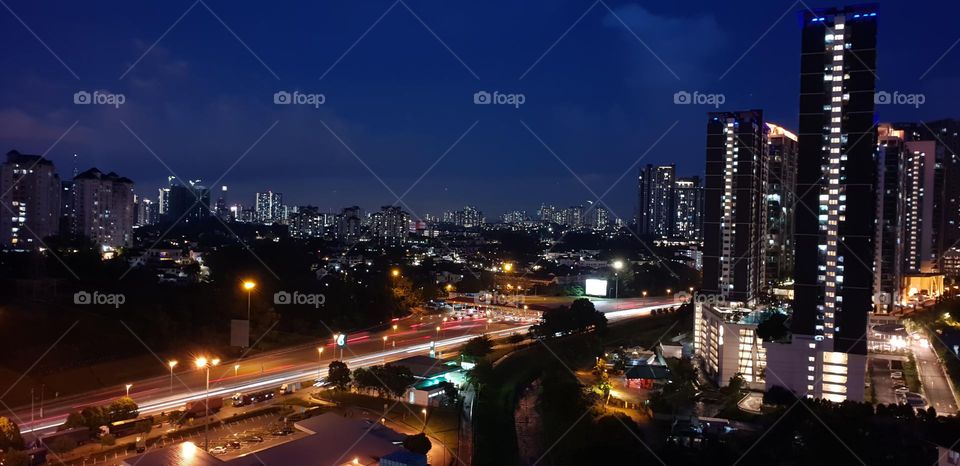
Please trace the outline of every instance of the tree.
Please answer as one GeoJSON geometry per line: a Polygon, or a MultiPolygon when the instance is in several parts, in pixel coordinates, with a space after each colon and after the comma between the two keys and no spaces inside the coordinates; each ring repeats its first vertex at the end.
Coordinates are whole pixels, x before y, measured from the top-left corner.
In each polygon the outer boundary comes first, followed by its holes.
{"type": "Polygon", "coordinates": [[[100,441],[101,445],[105,447],[109,447],[114,446],[116,442],[116,438],[111,434],[105,434],[101,436],[100,441]]]}
{"type": "Polygon", "coordinates": [[[137,418],[139,414],[139,408],[136,402],[132,398],[124,396],[113,400],[107,408],[109,421],[114,422],[124,420],[137,418]]]}
{"type": "Polygon", "coordinates": [[[29,456],[25,452],[18,450],[6,450],[0,458],[3,458],[0,462],[3,466],[30,466],[31,462],[29,456]]]}
{"type": "Polygon", "coordinates": [[[337,390],[346,390],[351,381],[351,371],[345,363],[341,361],[332,361],[328,367],[328,374],[327,379],[337,390]]]}
{"type": "Polygon", "coordinates": [[[476,359],[479,359],[484,357],[492,351],[493,343],[489,336],[486,335],[482,335],[471,339],[464,344],[460,351],[465,356],[476,359]]]}
{"type": "Polygon", "coordinates": [[[24,445],[24,442],[17,424],[8,418],[0,416],[0,450],[7,451],[14,449],[22,449],[24,445]]]}
{"type": "Polygon", "coordinates": [[[486,360],[482,360],[471,369],[467,374],[467,382],[479,392],[486,385],[492,380],[494,369],[492,363],[486,360]]]}
{"type": "Polygon", "coordinates": [[[50,450],[57,454],[65,453],[77,447],[77,442],[65,437],[61,437],[56,439],[48,445],[47,445],[50,450]]]}
{"type": "Polygon", "coordinates": [[[359,368],[353,372],[353,383],[356,388],[362,390],[377,390],[378,392],[382,390],[381,386],[375,375],[371,371],[371,369],[359,368]]]}
{"type": "Polygon", "coordinates": [[[378,377],[378,382],[383,385],[382,393],[390,394],[396,397],[402,397],[410,386],[414,383],[415,379],[411,371],[408,367],[398,365],[388,364],[384,366],[373,366],[370,371],[378,377]]]}
{"type": "Polygon", "coordinates": [[[426,455],[432,447],[432,444],[428,437],[423,433],[412,435],[408,435],[403,441],[403,446],[410,452],[426,455]]]}
{"type": "Polygon", "coordinates": [[[784,339],[788,333],[788,329],[786,325],[787,316],[779,313],[775,313],[759,323],[756,330],[757,336],[765,341],[778,341],[784,339]]]}

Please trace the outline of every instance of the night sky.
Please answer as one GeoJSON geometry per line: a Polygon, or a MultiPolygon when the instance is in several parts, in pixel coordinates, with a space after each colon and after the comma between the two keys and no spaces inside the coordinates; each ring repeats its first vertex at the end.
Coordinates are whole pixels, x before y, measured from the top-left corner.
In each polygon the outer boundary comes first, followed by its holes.
{"type": "MultiPolygon", "coordinates": [[[[419,215],[474,204],[491,217],[511,208],[534,210],[542,201],[564,206],[595,199],[592,190],[625,219],[634,213],[636,164],[676,162],[680,176],[703,173],[705,115],[713,106],[673,104],[675,92],[722,93],[726,109],[763,108],[768,119],[796,130],[799,77],[799,12],[806,3],[783,1],[517,1],[423,1],[229,2],[224,0],[143,2],[47,2],[3,0],[0,10],[0,149],[43,154],[60,138],[48,154],[66,179],[73,170],[72,155],[78,154],[80,171],[93,166],[134,179],[138,193],[154,197],[169,174],[230,186],[231,202],[251,203],[254,191],[270,189],[283,193],[287,204],[313,204],[331,210],[355,203],[372,210],[407,193],[403,201],[419,215]],[[127,101],[122,106],[74,105],[73,95],[80,90],[122,93],[127,101]],[[473,104],[475,91],[524,94],[523,106],[473,104]],[[323,93],[324,105],[274,105],[274,92],[323,93]]],[[[879,90],[925,95],[924,105],[878,105],[880,120],[929,120],[956,116],[960,78],[960,3],[942,1],[880,1],[879,90]]],[[[810,1],[811,8],[837,4],[810,1]]]]}

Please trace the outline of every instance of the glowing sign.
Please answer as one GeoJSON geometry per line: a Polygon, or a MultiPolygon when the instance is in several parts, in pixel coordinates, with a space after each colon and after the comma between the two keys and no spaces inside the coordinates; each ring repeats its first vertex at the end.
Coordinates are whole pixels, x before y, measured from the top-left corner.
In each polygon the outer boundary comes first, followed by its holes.
{"type": "Polygon", "coordinates": [[[344,347],[346,343],[346,335],[344,334],[340,334],[336,335],[335,340],[336,345],[340,347],[344,347]]]}
{"type": "Polygon", "coordinates": [[[597,279],[586,279],[585,284],[585,294],[587,295],[605,297],[607,294],[608,284],[607,280],[597,279]]]}

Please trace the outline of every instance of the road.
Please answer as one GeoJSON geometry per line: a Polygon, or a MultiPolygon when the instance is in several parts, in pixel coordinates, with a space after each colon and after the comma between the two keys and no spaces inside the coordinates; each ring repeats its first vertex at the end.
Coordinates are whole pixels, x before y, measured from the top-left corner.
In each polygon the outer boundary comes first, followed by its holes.
{"type": "MultiPolygon", "coordinates": [[[[381,364],[428,352],[433,341],[440,356],[455,349],[471,338],[481,334],[499,337],[526,331],[532,322],[479,319],[441,320],[440,315],[421,318],[400,319],[397,329],[378,333],[362,332],[348,335],[346,347],[340,350],[330,341],[269,352],[238,361],[225,361],[210,370],[210,396],[228,397],[238,392],[277,387],[284,383],[313,380],[325,374],[330,361],[341,358],[352,368],[381,364]],[[317,350],[322,345],[322,354],[317,350]]],[[[141,414],[151,414],[183,408],[187,401],[204,399],[205,372],[193,369],[187,361],[181,361],[171,380],[170,375],[131,381],[130,395],[139,405],[141,414]]],[[[43,418],[31,422],[31,406],[13,408],[11,417],[17,422],[23,433],[45,433],[62,424],[68,414],[87,406],[106,404],[125,393],[124,387],[92,391],[77,395],[63,396],[45,405],[43,418]]],[[[674,305],[673,298],[647,298],[641,299],[605,300],[597,306],[612,321],[649,315],[652,309],[674,305]]],[[[158,358],[157,363],[166,370],[166,362],[158,358]]],[[[212,358],[218,355],[205,355],[212,358]]]]}
{"type": "Polygon", "coordinates": [[[953,415],[958,413],[957,402],[949,384],[945,373],[933,349],[924,342],[914,341],[911,346],[917,365],[919,376],[928,405],[934,407],[939,414],[953,415]]]}

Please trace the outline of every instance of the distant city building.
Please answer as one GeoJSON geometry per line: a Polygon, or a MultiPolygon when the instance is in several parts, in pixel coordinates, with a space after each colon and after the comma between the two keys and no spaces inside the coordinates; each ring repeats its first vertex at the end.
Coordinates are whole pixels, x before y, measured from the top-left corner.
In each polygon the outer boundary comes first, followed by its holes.
{"type": "Polygon", "coordinates": [[[672,236],[674,220],[674,197],[675,165],[663,165],[655,166],[649,164],[645,167],[640,167],[638,181],[638,209],[637,222],[639,234],[650,235],[659,238],[666,238],[672,236]]]}
{"type": "Polygon", "coordinates": [[[136,215],[135,226],[144,226],[156,224],[159,218],[158,205],[150,199],[146,198],[137,198],[135,202],[136,204],[136,215]]]}
{"type": "Polygon", "coordinates": [[[410,222],[410,217],[408,213],[404,212],[400,206],[383,206],[380,211],[372,214],[370,231],[374,237],[390,242],[401,242],[405,240],[409,232],[410,222]]]}
{"type": "Polygon", "coordinates": [[[61,184],[53,163],[42,156],[22,154],[16,151],[9,151],[6,162],[0,165],[0,245],[17,249],[34,249],[42,246],[43,238],[57,234],[60,227],[61,201],[61,184]]]}
{"type": "Polygon", "coordinates": [[[454,212],[453,221],[454,224],[467,228],[476,228],[482,226],[483,222],[483,217],[482,212],[472,206],[466,206],[464,209],[454,212]]]}
{"type": "Polygon", "coordinates": [[[610,211],[603,206],[595,204],[594,203],[587,213],[588,219],[588,223],[594,230],[601,231],[609,229],[612,226],[610,220],[610,211]]]}
{"type": "Polygon", "coordinates": [[[674,204],[675,202],[674,225],[672,231],[673,236],[693,241],[702,241],[703,188],[699,176],[690,178],[677,178],[675,184],[674,204]]]}
{"type": "Polygon", "coordinates": [[[937,236],[934,246],[934,254],[938,257],[955,246],[960,245],[960,155],[960,120],[949,119],[917,123],[898,123],[893,126],[904,131],[904,139],[911,141],[935,141],[942,146],[942,152],[938,149],[937,167],[934,174],[934,187],[936,195],[933,207],[933,213],[937,231],[937,236]]]}
{"type": "Polygon", "coordinates": [[[311,206],[298,206],[290,209],[288,221],[290,236],[296,238],[304,239],[322,237],[324,233],[324,215],[320,213],[317,207],[311,206]]]}
{"type": "Polygon", "coordinates": [[[105,174],[94,167],[77,175],[73,180],[74,202],[75,207],[74,234],[85,237],[101,246],[115,247],[125,247],[132,245],[132,234],[135,218],[134,185],[131,180],[112,172],[105,174]]]}
{"type": "Polygon", "coordinates": [[[182,186],[174,177],[168,177],[169,187],[160,189],[159,193],[160,201],[161,220],[166,222],[189,223],[197,222],[206,218],[210,215],[210,193],[209,189],[199,184],[199,180],[188,181],[188,186],[182,186]]]}
{"type": "Polygon", "coordinates": [[[521,224],[529,220],[526,211],[518,210],[505,213],[502,217],[503,222],[509,224],[521,224]]]}
{"type": "Polygon", "coordinates": [[[560,223],[565,226],[571,228],[580,228],[584,223],[583,218],[584,208],[581,204],[576,206],[571,206],[563,209],[560,223]]]}
{"type": "Polygon", "coordinates": [[[268,191],[264,192],[256,193],[255,200],[255,204],[254,208],[257,222],[265,224],[282,223],[284,215],[283,213],[282,194],[268,191]]]}
{"type": "Polygon", "coordinates": [[[543,204],[538,210],[538,217],[541,222],[557,223],[558,210],[555,206],[543,204]]]}
{"type": "Polygon", "coordinates": [[[231,220],[230,210],[227,204],[227,199],[228,187],[224,185],[225,186],[221,186],[220,194],[218,197],[214,210],[214,214],[218,217],[224,220],[231,220]]]}
{"type": "Polygon", "coordinates": [[[772,286],[792,279],[794,256],[794,219],[798,146],[798,140],[795,134],[775,124],[767,123],[768,131],[767,177],[765,198],[766,207],[765,276],[761,286],[772,286]]]}
{"type": "Polygon", "coordinates": [[[361,209],[357,206],[342,208],[341,214],[337,217],[337,238],[341,240],[350,242],[358,239],[361,233],[361,209]]]}

